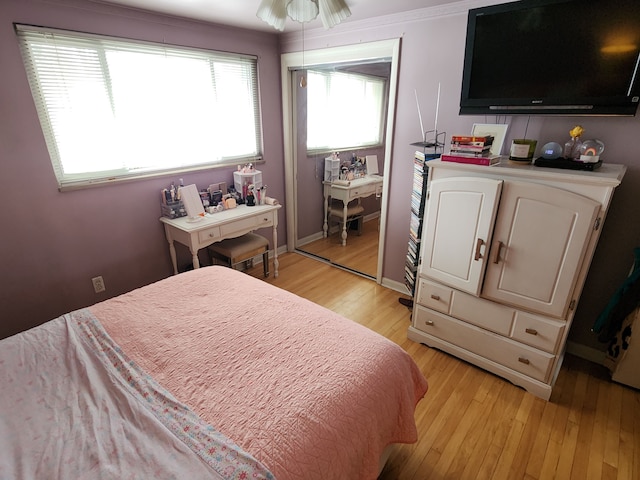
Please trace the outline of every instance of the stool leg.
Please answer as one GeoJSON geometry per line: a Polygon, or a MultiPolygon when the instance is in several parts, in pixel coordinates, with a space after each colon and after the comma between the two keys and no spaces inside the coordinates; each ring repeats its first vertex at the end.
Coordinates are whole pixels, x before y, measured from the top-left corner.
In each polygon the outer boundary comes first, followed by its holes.
{"type": "Polygon", "coordinates": [[[263,262],[264,276],[265,278],[269,276],[269,254],[268,250],[263,253],[263,262]]]}

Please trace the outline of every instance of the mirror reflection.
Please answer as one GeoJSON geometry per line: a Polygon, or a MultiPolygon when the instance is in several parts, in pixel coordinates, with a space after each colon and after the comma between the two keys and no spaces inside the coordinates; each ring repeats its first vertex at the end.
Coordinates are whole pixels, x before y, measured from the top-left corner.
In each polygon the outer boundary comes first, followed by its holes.
{"type": "Polygon", "coordinates": [[[299,77],[305,78],[306,88],[296,88],[295,98],[297,163],[296,168],[297,190],[297,228],[296,249],[355,272],[375,278],[377,273],[380,230],[381,197],[384,179],[385,140],[391,63],[388,58],[361,63],[338,64],[307,67],[306,71],[293,72],[292,85],[300,85],[299,77]]]}

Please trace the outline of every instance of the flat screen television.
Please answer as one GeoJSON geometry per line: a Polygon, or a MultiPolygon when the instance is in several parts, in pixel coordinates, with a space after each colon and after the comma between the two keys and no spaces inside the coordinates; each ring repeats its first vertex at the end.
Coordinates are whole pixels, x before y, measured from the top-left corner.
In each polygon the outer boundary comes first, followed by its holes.
{"type": "Polygon", "coordinates": [[[640,0],[523,0],[469,10],[460,106],[460,115],[617,115],[634,116],[640,101],[640,0]]]}

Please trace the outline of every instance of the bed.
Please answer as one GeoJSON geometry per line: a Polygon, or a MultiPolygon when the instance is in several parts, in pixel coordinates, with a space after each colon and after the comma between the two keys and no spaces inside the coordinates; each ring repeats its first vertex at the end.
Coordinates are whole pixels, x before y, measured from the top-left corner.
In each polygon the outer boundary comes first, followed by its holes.
{"type": "Polygon", "coordinates": [[[415,405],[426,394],[427,382],[409,355],[391,341],[352,321],[290,293],[232,269],[214,266],[183,273],[60,317],[0,342],[0,478],[24,479],[39,478],[188,479],[376,479],[382,457],[391,444],[416,442],[415,405]]]}

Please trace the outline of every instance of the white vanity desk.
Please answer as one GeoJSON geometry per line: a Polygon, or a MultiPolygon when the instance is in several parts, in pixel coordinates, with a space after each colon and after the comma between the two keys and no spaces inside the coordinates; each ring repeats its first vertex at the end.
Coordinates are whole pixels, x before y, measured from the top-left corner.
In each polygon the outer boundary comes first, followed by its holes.
{"type": "Polygon", "coordinates": [[[178,273],[174,240],[188,247],[192,255],[194,268],[199,268],[198,251],[214,243],[225,239],[237,237],[258,229],[271,226],[273,233],[272,244],[274,268],[274,276],[278,277],[277,240],[278,212],[282,205],[258,205],[250,207],[242,204],[235,208],[212,214],[208,214],[199,221],[192,221],[185,217],[173,219],[161,216],[160,220],[164,225],[166,237],[174,270],[174,275],[178,273]]]}
{"type": "Polygon", "coordinates": [[[324,200],[324,213],[323,236],[326,239],[328,232],[329,198],[334,198],[342,201],[344,210],[343,213],[342,244],[345,245],[347,236],[346,230],[347,218],[347,206],[350,201],[360,198],[368,197],[375,194],[378,198],[382,193],[383,177],[376,175],[367,175],[367,176],[349,181],[348,184],[337,183],[328,181],[323,181],[324,200]]]}

